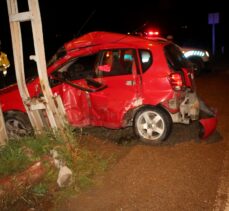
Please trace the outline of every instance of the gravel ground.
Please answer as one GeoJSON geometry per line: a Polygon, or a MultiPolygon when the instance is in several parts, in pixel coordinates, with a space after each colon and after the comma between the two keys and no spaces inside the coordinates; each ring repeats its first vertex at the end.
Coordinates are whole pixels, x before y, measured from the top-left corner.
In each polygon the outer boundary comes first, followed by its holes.
{"type": "Polygon", "coordinates": [[[219,117],[219,122],[217,130],[208,140],[199,140],[198,135],[197,124],[193,124],[189,127],[182,125],[176,125],[173,129],[171,136],[165,143],[159,146],[150,146],[139,143],[133,135],[131,129],[121,130],[109,130],[102,128],[92,128],[84,130],[84,144],[88,146],[90,150],[95,150],[109,156],[112,152],[118,156],[117,163],[110,168],[108,172],[96,178],[96,185],[89,190],[71,198],[55,210],[62,210],[99,211],[104,210],[110,211],[125,210],[153,210],[160,211],[170,210],[181,211],[188,210],[192,211],[213,210],[224,210],[225,205],[227,198],[227,190],[229,186],[228,175],[228,145],[229,137],[228,126],[229,116],[228,107],[229,97],[228,93],[229,87],[229,70],[226,66],[214,67],[213,72],[202,75],[196,79],[197,89],[200,96],[204,99],[207,104],[217,108],[219,117]]]}

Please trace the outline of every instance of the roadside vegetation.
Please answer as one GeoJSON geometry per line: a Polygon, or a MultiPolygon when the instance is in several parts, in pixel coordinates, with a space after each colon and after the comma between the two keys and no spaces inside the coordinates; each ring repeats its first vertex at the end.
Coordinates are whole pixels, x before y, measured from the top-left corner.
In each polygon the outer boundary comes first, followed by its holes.
{"type": "Polygon", "coordinates": [[[97,174],[101,173],[107,169],[109,163],[113,161],[113,155],[109,158],[105,158],[101,155],[83,148],[79,143],[80,136],[70,128],[66,132],[66,137],[64,141],[60,135],[49,132],[45,132],[39,136],[33,137],[32,136],[19,139],[10,140],[5,146],[0,147],[0,206],[0,210],[8,210],[11,206],[15,209],[20,209],[20,206],[26,206],[29,208],[33,208],[44,209],[60,202],[66,197],[73,194],[76,194],[89,187],[93,184],[93,179],[97,174]],[[1,185],[1,181],[6,180],[13,175],[17,175],[29,168],[32,164],[44,160],[45,173],[41,180],[40,180],[34,184],[22,187],[16,179],[16,183],[15,189],[1,196],[3,188],[1,185]],[[58,170],[50,160],[53,160],[51,153],[54,149],[58,154],[58,159],[72,171],[71,183],[64,187],[57,186],[58,170]]]}

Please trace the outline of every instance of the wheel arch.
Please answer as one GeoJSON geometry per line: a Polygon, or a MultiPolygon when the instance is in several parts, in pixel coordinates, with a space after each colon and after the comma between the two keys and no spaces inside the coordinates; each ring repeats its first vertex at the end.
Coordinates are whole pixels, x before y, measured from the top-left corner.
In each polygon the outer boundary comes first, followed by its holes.
{"type": "Polygon", "coordinates": [[[3,112],[4,117],[7,115],[15,114],[16,113],[20,113],[27,116],[29,115],[25,112],[21,110],[15,110],[17,109],[13,110],[7,110],[3,112]]]}
{"type": "Polygon", "coordinates": [[[142,105],[129,110],[124,114],[122,122],[122,127],[133,126],[134,122],[134,119],[137,113],[144,109],[149,108],[157,108],[161,109],[168,114],[168,115],[171,119],[172,120],[170,113],[161,105],[160,104],[156,105],[145,104],[147,105],[142,105]]]}

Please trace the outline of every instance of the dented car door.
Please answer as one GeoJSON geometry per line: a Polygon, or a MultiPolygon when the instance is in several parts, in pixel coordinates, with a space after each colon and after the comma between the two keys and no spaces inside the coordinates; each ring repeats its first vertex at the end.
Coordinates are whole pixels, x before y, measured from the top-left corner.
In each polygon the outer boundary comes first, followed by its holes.
{"type": "Polygon", "coordinates": [[[107,88],[101,91],[97,92],[90,92],[91,108],[91,121],[92,125],[96,125],[105,126],[111,128],[118,128],[122,126],[123,122],[123,118],[126,112],[130,109],[137,106],[139,102],[140,96],[140,76],[137,72],[136,54],[134,49],[114,49],[112,50],[105,50],[100,53],[100,60],[96,69],[96,74],[97,80],[101,82],[102,84],[106,84],[107,88]]]}

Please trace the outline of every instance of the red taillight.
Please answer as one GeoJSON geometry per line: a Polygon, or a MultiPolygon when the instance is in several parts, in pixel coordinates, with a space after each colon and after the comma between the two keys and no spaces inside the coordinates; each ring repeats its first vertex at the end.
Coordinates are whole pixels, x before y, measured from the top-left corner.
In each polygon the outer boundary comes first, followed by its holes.
{"type": "Polygon", "coordinates": [[[184,85],[183,82],[181,74],[177,73],[172,73],[171,75],[170,73],[169,80],[171,84],[173,89],[176,90],[181,90],[183,85],[184,85]]]}
{"type": "Polygon", "coordinates": [[[189,70],[185,68],[182,68],[182,70],[184,73],[185,80],[186,84],[186,86],[191,88],[192,86],[192,81],[194,77],[193,78],[193,73],[189,70]]]}

